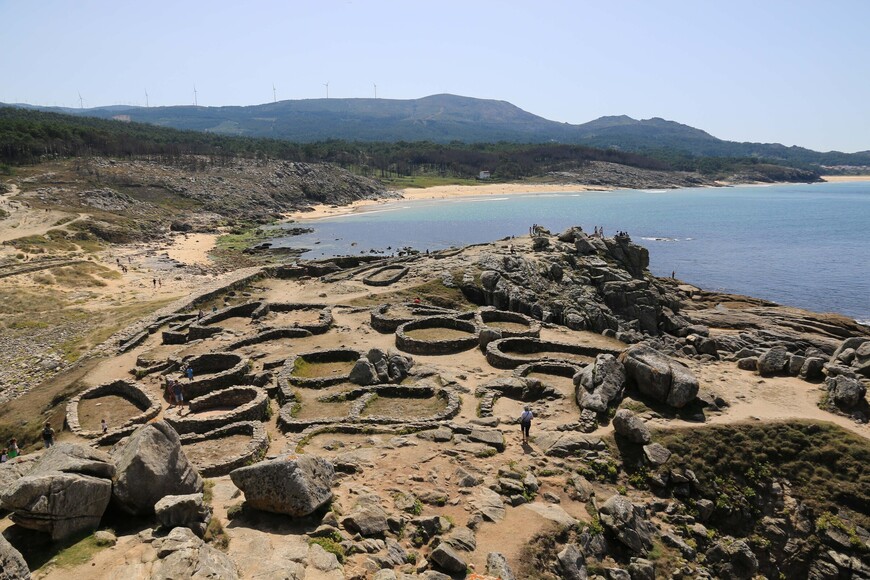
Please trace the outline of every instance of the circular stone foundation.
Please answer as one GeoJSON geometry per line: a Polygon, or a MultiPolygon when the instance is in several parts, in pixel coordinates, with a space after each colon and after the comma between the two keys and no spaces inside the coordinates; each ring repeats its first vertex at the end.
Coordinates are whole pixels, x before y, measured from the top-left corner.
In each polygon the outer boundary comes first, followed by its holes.
{"type": "Polygon", "coordinates": [[[385,334],[394,333],[400,325],[425,317],[436,316],[455,316],[460,314],[456,311],[429,305],[413,303],[402,303],[398,304],[383,304],[378,306],[371,311],[371,326],[377,331],[385,334]]]}
{"type": "Polygon", "coordinates": [[[71,431],[82,437],[95,438],[104,436],[99,421],[104,417],[109,425],[108,434],[118,432],[139,424],[143,424],[157,416],[162,408],[160,401],[135,383],[123,379],[96,386],[86,390],[70,400],[67,404],[65,421],[71,431]],[[106,399],[104,407],[94,412],[85,412],[85,405],[95,403],[100,399],[106,399]],[[85,421],[85,428],[80,424],[85,421]]]}
{"type": "Polygon", "coordinates": [[[619,351],[574,344],[545,341],[536,338],[520,337],[498,339],[487,345],[486,354],[487,362],[493,367],[503,369],[511,369],[534,362],[553,361],[560,361],[575,364],[586,364],[593,361],[598,354],[611,354],[618,355],[619,351]]]}
{"type": "Polygon", "coordinates": [[[306,330],[312,334],[322,334],[327,332],[333,323],[332,307],[321,304],[297,303],[266,303],[256,314],[263,323],[276,329],[287,328],[306,330]],[[274,322],[268,319],[270,314],[279,320],[274,322]]]}
{"type": "Polygon", "coordinates": [[[514,337],[538,337],[541,329],[541,322],[520,313],[508,311],[492,309],[481,309],[475,314],[475,319],[480,327],[490,329],[499,332],[503,338],[514,337]]]}
{"type": "Polygon", "coordinates": [[[439,316],[425,318],[405,323],[398,327],[396,331],[396,345],[398,349],[412,354],[425,355],[444,355],[453,354],[474,348],[478,345],[479,337],[479,331],[477,325],[473,322],[456,318],[439,316]]]}
{"type": "Polygon", "coordinates": [[[179,362],[177,368],[191,367],[195,371],[191,382],[184,376],[179,379],[182,384],[185,400],[190,401],[221,389],[246,383],[249,367],[249,360],[237,354],[226,352],[200,354],[179,362]]]}
{"type": "Polygon", "coordinates": [[[279,391],[285,390],[286,386],[291,385],[310,388],[322,388],[348,381],[352,370],[356,362],[364,355],[360,352],[352,349],[329,349],[303,353],[299,354],[286,362],[279,375],[279,391]]]}
{"type": "Polygon", "coordinates": [[[229,474],[232,470],[255,462],[264,457],[269,445],[269,439],[265,426],[258,422],[240,422],[227,425],[203,434],[188,434],[181,437],[182,447],[189,459],[203,477],[217,477],[229,474]]]}
{"type": "Polygon", "coordinates": [[[363,284],[370,286],[388,286],[398,281],[408,273],[409,268],[405,266],[395,265],[388,265],[375,270],[362,279],[363,284]]]}
{"type": "Polygon", "coordinates": [[[189,407],[189,413],[183,416],[166,414],[163,419],[172,426],[179,434],[198,433],[205,433],[228,424],[246,421],[259,421],[266,417],[269,401],[266,391],[257,387],[249,386],[238,386],[220,390],[191,400],[189,407]]]}

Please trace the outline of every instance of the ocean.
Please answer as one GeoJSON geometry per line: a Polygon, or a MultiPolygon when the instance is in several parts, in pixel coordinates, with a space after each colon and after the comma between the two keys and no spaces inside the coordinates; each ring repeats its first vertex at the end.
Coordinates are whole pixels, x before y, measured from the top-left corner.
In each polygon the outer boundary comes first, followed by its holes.
{"type": "Polygon", "coordinates": [[[314,228],[314,233],[273,239],[275,247],[311,248],[303,258],[369,253],[372,248],[389,254],[407,246],[423,251],[486,242],[510,236],[526,235],[534,222],[558,233],[575,224],[590,232],[600,225],[608,237],[620,230],[628,232],[634,242],[648,247],[652,274],[669,277],[673,271],[679,279],[705,289],[748,295],[815,311],[840,313],[870,324],[870,182],[846,182],[668,190],[623,190],[595,192],[515,194],[433,200],[398,201],[374,205],[359,213],[317,220],[303,220],[287,227],[303,225],[314,228]]]}

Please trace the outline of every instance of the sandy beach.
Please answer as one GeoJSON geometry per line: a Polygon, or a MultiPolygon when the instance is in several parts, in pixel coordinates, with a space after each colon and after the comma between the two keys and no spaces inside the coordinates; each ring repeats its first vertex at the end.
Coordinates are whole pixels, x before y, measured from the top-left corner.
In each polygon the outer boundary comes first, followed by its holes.
{"type": "MultiPolygon", "coordinates": [[[[479,185],[448,185],[423,188],[410,188],[396,191],[406,200],[447,199],[465,197],[476,197],[494,195],[509,195],[533,193],[573,192],[588,191],[607,191],[615,188],[609,187],[595,186],[578,184],[552,184],[495,183],[479,185]]],[[[327,205],[323,204],[311,206],[311,211],[295,212],[286,215],[287,219],[296,220],[311,220],[353,213],[364,207],[395,201],[391,199],[379,199],[377,200],[362,200],[343,206],[327,205]]]]}
{"type": "Polygon", "coordinates": [[[218,234],[198,233],[194,234],[186,234],[182,236],[176,236],[173,244],[165,250],[171,259],[187,264],[207,264],[211,263],[207,253],[215,246],[218,234]]]}
{"type": "Polygon", "coordinates": [[[825,181],[834,183],[837,182],[863,182],[870,181],[870,175],[822,175],[821,178],[825,181]]]}

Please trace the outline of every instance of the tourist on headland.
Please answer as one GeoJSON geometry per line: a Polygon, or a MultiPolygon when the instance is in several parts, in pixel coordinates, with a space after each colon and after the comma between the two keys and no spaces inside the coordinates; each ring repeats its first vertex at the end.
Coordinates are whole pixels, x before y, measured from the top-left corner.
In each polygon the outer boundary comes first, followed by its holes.
{"type": "Polygon", "coordinates": [[[4,463],[8,461],[8,451],[5,447],[0,454],[0,463],[4,463]]]}
{"type": "Polygon", "coordinates": [[[102,419],[101,420],[101,429],[103,434],[107,433],[108,429],[108,425],[106,419],[104,418],[102,419]]]}
{"type": "Polygon", "coordinates": [[[192,367],[193,366],[188,365],[186,368],[185,373],[189,381],[193,381],[194,371],[192,367]]]}
{"type": "Polygon", "coordinates": [[[20,450],[16,438],[12,438],[9,442],[9,445],[7,451],[7,455],[8,459],[14,458],[20,455],[20,450]]]}
{"type": "Polygon", "coordinates": [[[524,443],[528,442],[529,438],[529,434],[531,423],[533,418],[533,414],[529,405],[526,405],[523,412],[520,417],[520,422],[522,437],[522,442],[524,443]]]}
{"type": "Polygon", "coordinates": [[[54,444],[54,440],[55,430],[51,426],[50,422],[46,420],[42,434],[45,449],[51,448],[54,444]]]}

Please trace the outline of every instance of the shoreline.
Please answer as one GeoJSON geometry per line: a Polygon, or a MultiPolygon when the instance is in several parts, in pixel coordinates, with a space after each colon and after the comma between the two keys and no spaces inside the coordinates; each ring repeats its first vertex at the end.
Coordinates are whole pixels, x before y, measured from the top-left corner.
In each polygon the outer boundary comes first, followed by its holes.
{"type": "MultiPolygon", "coordinates": [[[[356,213],[367,207],[384,204],[400,200],[411,201],[451,199],[473,197],[483,197],[491,195],[507,195],[578,192],[602,192],[623,189],[611,186],[600,186],[585,184],[547,184],[514,182],[516,183],[496,183],[476,185],[442,185],[425,188],[408,188],[393,191],[401,197],[358,200],[342,206],[323,204],[312,205],[308,211],[300,211],[288,213],[277,223],[302,222],[312,221],[356,213]]],[[[870,182],[870,176],[833,175],[820,177],[827,183],[853,182],[870,182]]],[[[738,187],[780,185],[787,183],[734,183],[720,182],[719,187],[738,187]]]]}

